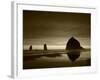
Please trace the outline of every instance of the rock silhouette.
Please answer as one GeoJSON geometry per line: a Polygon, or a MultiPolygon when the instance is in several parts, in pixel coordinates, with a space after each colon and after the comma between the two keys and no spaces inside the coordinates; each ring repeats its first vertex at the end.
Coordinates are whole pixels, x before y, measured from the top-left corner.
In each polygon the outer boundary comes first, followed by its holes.
{"type": "Polygon", "coordinates": [[[71,37],[68,41],[66,45],[66,50],[69,49],[82,49],[81,44],[80,46],[80,42],[73,37],[71,37]]]}
{"type": "Polygon", "coordinates": [[[71,51],[73,52],[68,52],[67,54],[70,60],[73,62],[80,57],[80,52],[78,51],[71,51]]]}
{"type": "Polygon", "coordinates": [[[32,45],[30,45],[29,50],[32,50],[32,45]]]}
{"type": "Polygon", "coordinates": [[[44,51],[47,51],[47,46],[48,45],[44,44],[44,51]]]}

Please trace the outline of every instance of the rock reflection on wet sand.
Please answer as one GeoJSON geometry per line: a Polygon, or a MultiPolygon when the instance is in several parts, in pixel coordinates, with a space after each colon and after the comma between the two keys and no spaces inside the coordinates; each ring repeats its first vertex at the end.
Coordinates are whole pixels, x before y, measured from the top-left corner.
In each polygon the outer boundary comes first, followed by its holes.
{"type": "Polygon", "coordinates": [[[79,52],[81,51],[70,51],[60,50],[62,51],[58,50],[60,51],[51,50],[43,52],[42,50],[37,51],[39,50],[35,51],[29,51],[31,52],[27,51],[24,51],[23,64],[23,69],[32,69],[45,68],[49,68],[64,67],[70,67],[85,66],[89,66],[91,65],[90,52],[89,50],[83,51],[79,52]]]}

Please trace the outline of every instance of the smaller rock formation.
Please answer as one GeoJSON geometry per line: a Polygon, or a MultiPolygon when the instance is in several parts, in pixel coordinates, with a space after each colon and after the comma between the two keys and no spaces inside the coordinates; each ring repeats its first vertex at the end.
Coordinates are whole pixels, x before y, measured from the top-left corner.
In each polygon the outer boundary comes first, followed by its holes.
{"type": "Polygon", "coordinates": [[[71,37],[68,41],[66,45],[66,50],[69,49],[82,49],[81,44],[80,46],[80,42],[73,37],[71,37]]]}
{"type": "Polygon", "coordinates": [[[32,48],[32,45],[30,45],[29,49],[31,52],[32,48]]]}
{"type": "Polygon", "coordinates": [[[44,51],[47,51],[47,46],[48,45],[44,44],[44,51]]]}

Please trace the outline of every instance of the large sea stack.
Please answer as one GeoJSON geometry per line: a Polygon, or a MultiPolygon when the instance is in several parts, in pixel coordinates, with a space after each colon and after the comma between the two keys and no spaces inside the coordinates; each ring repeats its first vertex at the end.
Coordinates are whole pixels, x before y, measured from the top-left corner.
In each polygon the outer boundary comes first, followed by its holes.
{"type": "Polygon", "coordinates": [[[44,44],[44,50],[47,51],[47,46],[48,45],[44,44]]]}
{"type": "Polygon", "coordinates": [[[80,44],[80,42],[73,37],[71,37],[68,41],[66,45],[66,50],[69,49],[83,49],[80,44]]]}

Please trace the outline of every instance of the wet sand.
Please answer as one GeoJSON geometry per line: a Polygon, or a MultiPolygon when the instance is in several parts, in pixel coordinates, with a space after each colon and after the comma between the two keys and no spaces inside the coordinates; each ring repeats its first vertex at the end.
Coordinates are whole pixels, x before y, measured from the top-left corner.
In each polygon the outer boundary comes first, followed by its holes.
{"type": "Polygon", "coordinates": [[[91,65],[91,61],[90,58],[87,58],[77,59],[74,61],[72,61],[69,59],[67,54],[66,51],[62,50],[58,51],[59,50],[51,51],[45,51],[45,52],[40,50],[32,51],[25,51],[24,49],[23,62],[23,69],[33,69],[46,68],[50,68],[65,67],[71,67],[86,66],[90,66],[91,65]]]}

